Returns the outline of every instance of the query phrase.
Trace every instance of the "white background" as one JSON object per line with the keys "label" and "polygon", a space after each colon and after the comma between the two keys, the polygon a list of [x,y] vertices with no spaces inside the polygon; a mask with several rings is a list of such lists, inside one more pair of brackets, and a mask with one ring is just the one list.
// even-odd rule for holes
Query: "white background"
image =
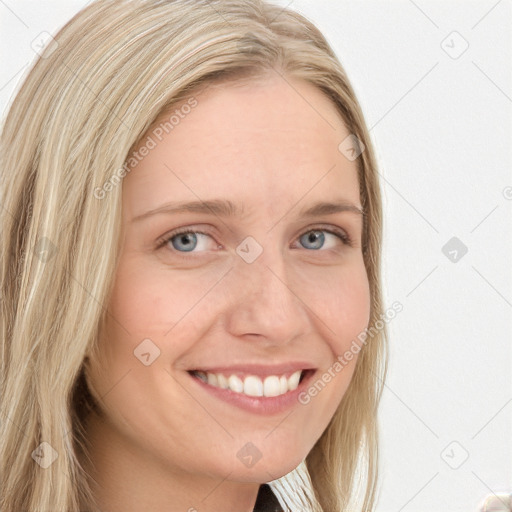
{"label": "white background", "polygon": [[[486,495],[512,490],[512,188],[512,54],[512,4],[511,0],[467,1],[400,0],[388,1],[284,0],[274,2],[297,10],[316,23],[329,40],[347,72],[362,105],[378,155],[385,204],[384,288],[387,307],[398,299],[405,309],[389,324],[391,348],[390,371],[381,408],[382,454],[380,496],[376,512],[473,512]],[[43,31],[53,33],[88,1],[40,1],[0,0],[0,110],[4,112],[18,83],[35,55],[31,42]],[[454,236],[469,249],[463,257],[457,248],[457,261],[450,261],[441,248]]]}

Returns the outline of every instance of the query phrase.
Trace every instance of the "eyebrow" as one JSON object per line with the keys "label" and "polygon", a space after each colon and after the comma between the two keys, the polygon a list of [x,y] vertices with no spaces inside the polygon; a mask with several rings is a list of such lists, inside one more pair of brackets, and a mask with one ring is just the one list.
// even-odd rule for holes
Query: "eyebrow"
{"label": "eyebrow", "polygon": [[[236,204],[229,200],[214,199],[210,200],[185,202],[169,202],[132,218],[131,222],[137,222],[157,214],[166,214],[185,213],[183,212],[210,214],[222,217],[229,217],[242,216],[244,212],[243,204]],[[334,214],[344,212],[348,212],[360,215],[364,215],[364,210],[360,207],[343,199],[333,202],[319,202],[309,207],[301,209],[298,215],[308,217],[315,217]]]}

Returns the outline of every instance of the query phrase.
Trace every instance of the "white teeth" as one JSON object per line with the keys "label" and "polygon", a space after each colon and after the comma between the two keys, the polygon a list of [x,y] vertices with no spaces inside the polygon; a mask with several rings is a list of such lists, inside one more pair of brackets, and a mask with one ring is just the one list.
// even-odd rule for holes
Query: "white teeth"
{"label": "white teeth", "polygon": [[298,386],[300,378],[301,373],[302,372],[298,371],[294,373],[293,373],[288,380],[288,386],[290,390],[295,390]]}
{"label": "white teeth", "polygon": [[230,390],[237,393],[242,393],[249,396],[262,397],[260,396],[271,397],[278,396],[294,390],[298,387],[302,371],[298,370],[289,377],[283,376],[267,376],[263,381],[259,376],[249,375],[243,380],[236,375],[231,375],[228,377],[220,373],[216,374],[207,372],[197,371],[193,373],[204,382],[212,386]]}
{"label": "white teeth", "polygon": [[244,388],[243,381],[235,375],[231,375],[228,380],[229,388],[233,391],[240,393],[242,393]]}
{"label": "white teeth", "polygon": [[244,381],[243,390],[244,394],[251,396],[263,396],[263,384],[261,379],[255,376],[247,376]]}
{"label": "white teeth", "polygon": [[281,376],[280,379],[280,394],[286,393],[288,390],[288,380],[285,376]]}
{"label": "white teeth", "polygon": [[210,385],[214,386],[218,386],[218,378],[216,374],[208,373],[207,374],[207,383]]}
{"label": "white teeth", "polygon": [[223,389],[228,389],[229,387],[228,379],[223,375],[221,374],[217,374],[218,383],[218,387],[222,388]]}
{"label": "white teeth", "polygon": [[[264,396],[268,397],[272,397],[277,396],[281,394],[280,383],[280,378],[276,376],[270,376],[265,378],[263,385],[263,392]],[[286,381],[286,377],[282,377],[285,379]]]}

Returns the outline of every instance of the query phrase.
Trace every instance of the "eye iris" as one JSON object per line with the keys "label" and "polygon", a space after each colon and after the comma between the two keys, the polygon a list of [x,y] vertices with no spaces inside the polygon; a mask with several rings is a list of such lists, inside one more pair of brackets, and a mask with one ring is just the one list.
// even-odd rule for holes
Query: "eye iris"
{"label": "eye iris", "polygon": [[324,233],[322,231],[314,230],[316,231],[312,231],[305,234],[301,237],[301,243],[305,242],[308,243],[313,243],[317,244],[313,248],[317,249],[321,247],[324,243],[325,237]]}
{"label": "eye iris", "polygon": [[[193,233],[182,233],[175,236],[171,239],[173,247],[180,251],[192,251],[195,247],[197,243],[197,236]],[[179,246],[179,243],[175,242],[185,240],[185,246]],[[192,240],[192,243],[189,241]]]}
{"label": "eye iris", "polygon": [[[193,232],[186,232],[184,233],[179,233],[172,237],[170,239],[174,248],[179,251],[189,252],[194,250],[197,245],[197,235]],[[325,241],[325,233],[321,230],[313,230],[302,235],[300,239],[302,244],[313,244],[312,249],[320,249],[323,245]]]}

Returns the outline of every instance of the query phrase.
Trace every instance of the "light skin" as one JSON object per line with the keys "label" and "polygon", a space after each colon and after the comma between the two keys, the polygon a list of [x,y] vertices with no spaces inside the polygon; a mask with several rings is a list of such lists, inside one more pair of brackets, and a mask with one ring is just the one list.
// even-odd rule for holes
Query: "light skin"
{"label": "light skin", "polygon": [[[88,427],[96,495],[102,509],[111,512],[184,512],[195,509],[200,512],[252,512],[260,484],[287,474],[304,459],[328,425],[350,383],[357,356],[306,405],[297,403],[285,410],[267,416],[244,410],[210,395],[194,382],[187,370],[201,367],[263,362],[269,365],[286,361],[308,361],[317,371],[315,381],[348,349],[353,339],[369,325],[370,291],[361,248],[363,215],[349,210],[304,217],[299,212],[320,202],[344,202],[361,209],[356,162],[346,158],[337,148],[349,133],[331,101],[307,82],[271,75],[242,85],[218,84],[194,95],[199,103],[123,180],[122,247],[106,326],[100,338],[100,363],[92,367],[87,379],[103,410],[103,417],[91,416]],[[193,212],[163,213],[133,219],[168,202],[206,201],[214,199],[229,200],[245,210],[234,217]],[[160,350],[160,356],[146,367],[133,353],[137,346],[148,337]],[[248,264],[235,250],[250,235],[264,250],[254,262]],[[258,448],[262,458],[249,468],[236,455],[248,441]],[[168,238],[176,228],[204,231],[206,235],[177,236],[157,249],[159,239]],[[326,230],[338,230],[352,239],[352,246]],[[309,239],[319,230],[320,240]]]}

